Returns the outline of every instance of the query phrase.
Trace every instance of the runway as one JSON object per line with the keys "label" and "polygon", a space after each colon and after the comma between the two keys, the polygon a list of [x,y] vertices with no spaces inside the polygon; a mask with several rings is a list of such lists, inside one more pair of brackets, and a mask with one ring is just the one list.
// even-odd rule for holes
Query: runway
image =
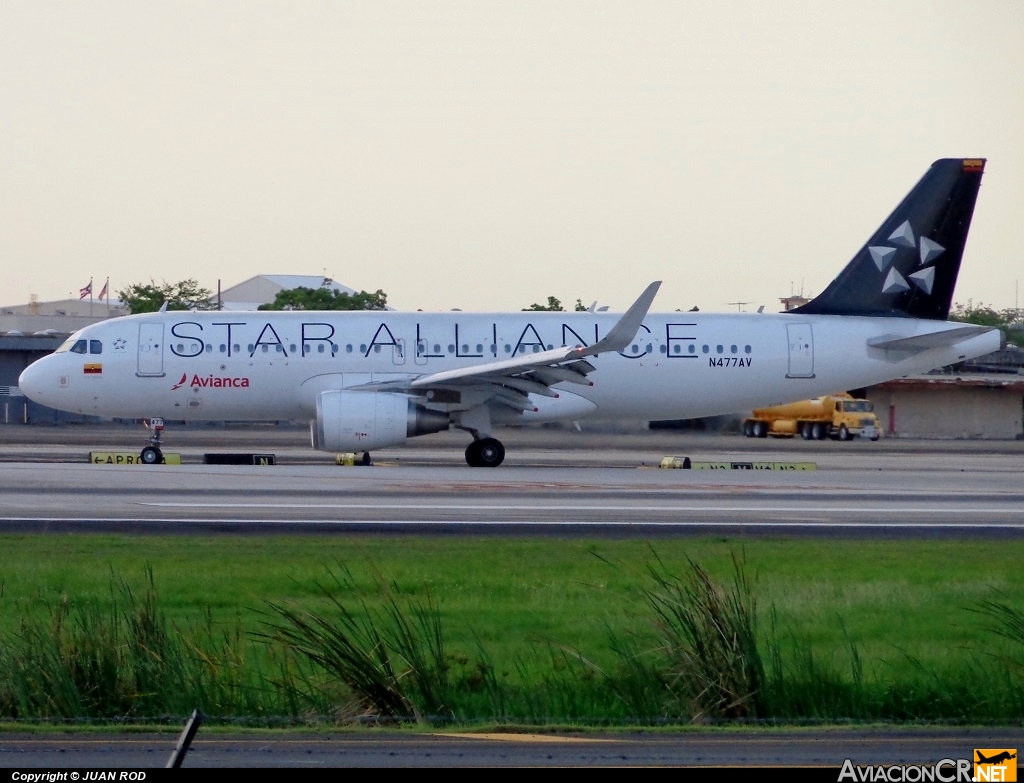
{"label": "runway", "polygon": [[471,469],[461,463],[458,449],[436,447],[380,452],[373,467],[342,467],[326,463],[331,457],[278,442],[279,465],[261,467],[200,465],[202,445],[185,444],[182,466],[110,466],[58,461],[68,448],[58,444],[0,446],[0,480],[0,531],[258,532],[332,532],[517,535],[624,536],[672,536],[701,534],[920,537],[977,536],[1020,537],[1024,532],[1024,487],[1020,444],[1013,442],[989,449],[872,444],[827,444],[825,449],[792,448],[793,442],[769,445],[736,437],[702,438],[682,444],[696,459],[752,461],[815,461],[817,471],[713,471],[657,469],[665,444],[624,437],[596,448],[572,448],[571,437],[567,448],[530,441],[511,451],[507,464],[497,469]]}

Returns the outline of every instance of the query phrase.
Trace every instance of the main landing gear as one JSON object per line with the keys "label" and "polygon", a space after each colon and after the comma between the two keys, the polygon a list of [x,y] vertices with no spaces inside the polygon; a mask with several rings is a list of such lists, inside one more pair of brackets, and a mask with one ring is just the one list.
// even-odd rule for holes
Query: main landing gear
{"label": "main landing gear", "polygon": [[503,462],[505,455],[505,449],[501,442],[491,437],[473,440],[466,449],[465,455],[468,465],[472,467],[497,467]]}
{"label": "main landing gear", "polygon": [[145,465],[164,464],[164,458],[160,447],[162,440],[162,435],[164,428],[164,422],[162,418],[153,418],[145,422],[146,427],[150,429],[152,433],[149,439],[150,445],[142,449],[140,456],[140,461]]}

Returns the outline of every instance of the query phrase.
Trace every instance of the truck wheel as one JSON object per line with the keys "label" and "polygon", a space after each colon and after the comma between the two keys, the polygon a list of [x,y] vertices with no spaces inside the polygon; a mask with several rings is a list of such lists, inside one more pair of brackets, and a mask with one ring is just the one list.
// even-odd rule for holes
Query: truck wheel
{"label": "truck wheel", "polygon": [[812,439],[817,440],[824,440],[826,436],[826,431],[824,425],[820,422],[815,422],[812,426]]}
{"label": "truck wheel", "polygon": [[752,426],[752,422],[748,420],[744,420],[742,424],[742,434],[747,438],[753,437]]}
{"label": "truck wheel", "polygon": [[767,426],[764,422],[758,421],[753,424],[753,431],[754,437],[761,438],[767,437]]}
{"label": "truck wheel", "polygon": [[813,436],[811,423],[807,422],[803,422],[800,426],[800,431],[801,437],[805,440],[811,440]]}
{"label": "truck wheel", "polygon": [[847,441],[851,440],[851,436],[848,429],[845,424],[840,426],[839,433],[839,441]]}

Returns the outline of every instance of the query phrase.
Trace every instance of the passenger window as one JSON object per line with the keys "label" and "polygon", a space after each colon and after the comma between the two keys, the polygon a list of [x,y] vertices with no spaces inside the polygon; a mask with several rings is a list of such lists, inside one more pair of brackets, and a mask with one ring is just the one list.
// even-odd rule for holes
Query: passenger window
{"label": "passenger window", "polygon": [[98,340],[90,340],[89,347],[91,354],[102,354],[102,342]]}
{"label": "passenger window", "polygon": [[87,351],[87,344],[85,340],[78,340],[70,349],[71,352],[79,354],[85,354]]}

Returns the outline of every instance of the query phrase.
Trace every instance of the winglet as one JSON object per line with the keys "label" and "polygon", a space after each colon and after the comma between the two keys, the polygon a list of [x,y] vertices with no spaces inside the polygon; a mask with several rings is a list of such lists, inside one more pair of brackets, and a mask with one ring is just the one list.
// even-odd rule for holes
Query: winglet
{"label": "winglet", "polygon": [[618,352],[623,350],[631,343],[641,326],[661,285],[661,281],[656,281],[651,283],[613,327],[605,337],[596,343],[579,351],[579,356],[591,356],[606,352]]}

